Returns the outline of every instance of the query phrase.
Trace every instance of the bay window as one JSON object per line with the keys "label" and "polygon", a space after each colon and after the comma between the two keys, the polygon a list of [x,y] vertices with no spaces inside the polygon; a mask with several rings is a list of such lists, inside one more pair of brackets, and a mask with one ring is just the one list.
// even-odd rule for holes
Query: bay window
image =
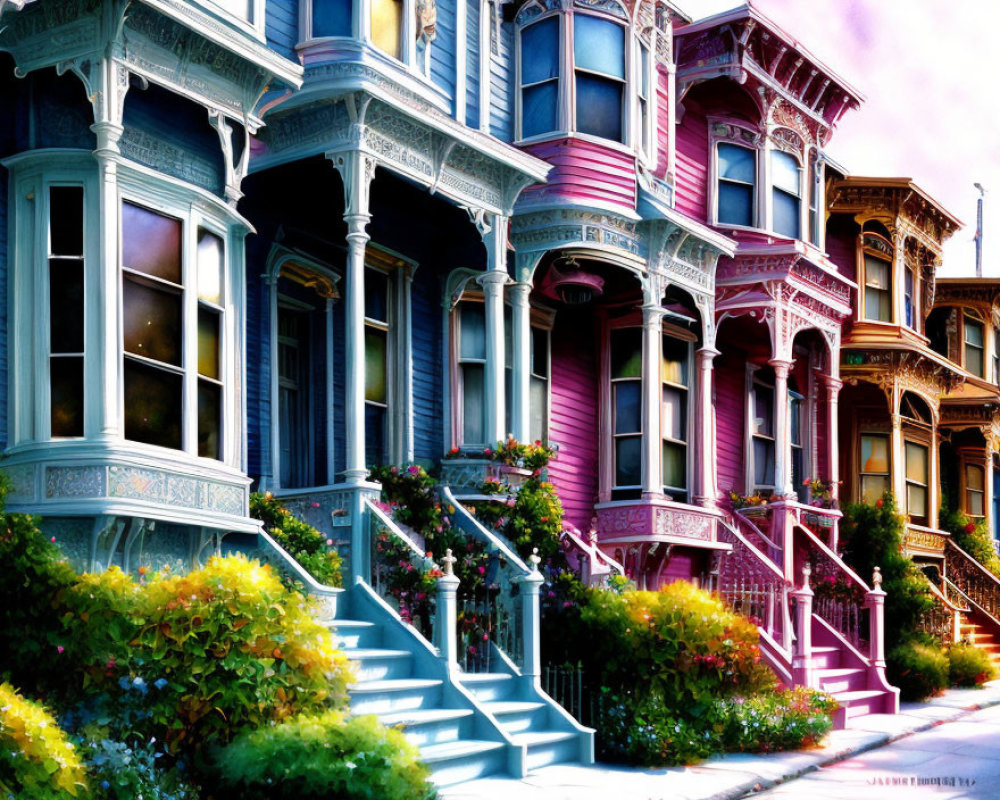
{"label": "bay window", "polygon": [[661,416],[662,458],[662,476],[663,492],[674,501],[686,502],[688,498],[688,460],[689,426],[688,418],[690,379],[690,343],[664,334],[662,341],[662,363],[661,370],[662,392]]}
{"label": "bay window", "polygon": [[889,437],[884,434],[862,434],[860,438],[860,454],[859,465],[860,487],[860,497],[862,502],[871,504],[876,502],[890,488],[889,465]]}
{"label": "bay window", "polygon": [[755,222],[756,188],[756,152],[749,148],[727,143],[719,143],[717,148],[718,174],[718,200],[717,221],[721,224],[729,224],[752,227]]}
{"label": "bay window", "polygon": [[223,362],[225,244],[221,236],[198,225],[192,232],[185,220],[154,211],[134,202],[121,202],[121,262],[124,437],[130,440],[175,449],[182,449],[213,460],[222,458],[223,402],[224,395]]}
{"label": "bay window", "polygon": [[532,326],[530,354],[531,358],[529,384],[529,438],[533,441],[548,441],[548,412],[550,355],[550,329]]}
{"label": "bay window", "polygon": [[905,448],[906,511],[912,521],[918,524],[926,524],[928,517],[928,448],[923,445],[907,441]]}
{"label": "bay window", "polygon": [[773,492],[775,485],[775,464],[776,442],[775,417],[775,390],[772,382],[756,372],[752,379],[750,398],[751,415],[751,439],[750,466],[751,488],[753,492]]}
{"label": "bay window", "polygon": [[524,139],[558,133],[580,134],[632,146],[641,153],[651,154],[655,96],[652,83],[653,71],[650,43],[633,35],[625,9],[611,2],[600,7],[575,8],[571,13],[550,10],[537,3],[529,3],[518,11],[518,68],[516,84],[518,92],[518,139]]}
{"label": "bay window", "polygon": [[904,323],[907,327],[916,328],[914,309],[915,277],[913,268],[908,266],[905,270],[904,275]]}
{"label": "bay window", "polygon": [[618,496],[613,495],[613,499],[623,499],[638,496],[642,481],[642,351],[641,328],[624,328],[610,331],[610,368],[613,451],[613,484]]}
{"label": "bay window", "polygon": [[49,360],[50,396],[50,431],[52,437],[80,437],[84,435],[84,332],[85,298],[84,284],[85,272],[84,249],[84,194],[82,186],[52,186],[49,191],[48,260],[49,294]]}
{"label": "bay window", "polygon": [[801,232],[801,169],[795,156],[781,150],[773,150],[771,154],[772,212],[772,228],[775,233],[794,239],[800,238]]}
{"label": "bay window", "polygon": [[985,363],[984,324],[970,315],[966,313],[963,320],[964,336],[964,365],[967,371],[978,377],[985,377],[984,369]]}

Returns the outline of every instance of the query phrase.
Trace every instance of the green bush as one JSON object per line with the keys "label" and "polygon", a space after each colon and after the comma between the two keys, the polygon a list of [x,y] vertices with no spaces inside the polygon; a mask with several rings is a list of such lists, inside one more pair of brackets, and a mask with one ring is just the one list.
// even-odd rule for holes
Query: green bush
{"label": "green bush", "polygon": [[953,542],[994,575],[1000,576],[1000,559],[994,549],[990,532],[985,519],[976,521],[960,511],[950,511],[946,505],[942,505],[939,517],[939,527],[950,533]]}
{"label": "green bush", "polygon": [[97,800],[197,800],[199,793],[196,787],[184,780],[177,767],[164,766],[165,754],[157,751],[155,741],[138,743],[134,746],[108,738],[86,744],[88,774],[92,788],[92,797]]}
{"label": "green bush", "polygon": [[342,585],[342,560],[337,551],[330,548],[330,543],[320,531],[296,517],[269,492],[250,494],[250,510],[251,516],[262,521],[266,529],[289,554],[320,583],[329,586],[338,587]]}
{"label": "green bush", "polygon": [[882,587],[886,593],[885,606],[885,647],[890,650],[905,642],[920,637],[922,618],[933,606],[935,601],[927,581],[910,559],[902,554],[903,517],[897,512],[895,501],[891,492],[887,492],[873,504],[850,504],[845,507],[841,531],[844,548],[843,558],[856,573],[865,578],[872,575],[876,566],[880,568],[883,580]]}
{"label": "green bush", "polygon": [[815,746],[833,728],[833,716],[838,706],[837,702],[827,694],[803,687],[793,689],[759,694],[748,698],[737,697],[724,703],[722,739],[724,748],[729,751],[765,752]]}
{"label": "green bush", "polygon": [[898,645],[887,653],[887,675],[889,682],[900,689],[902,701],[920,701],[936,695],[948,686],[949,674],[949,661],[947,656],[935,643],[927,644],[917,641],[911,641]]}
{"label": "green bush", "polygon": [[417,752],[400,731],[383,727],[372,717],[347,718],[341,712],[331,711],[320,715],[300,715],[282,723],[242,734],[228,746],[215,752],[222,794],[234,800],[304,800],[324,798],[349,798],[353,800],[424,800],[436,794],[428,778],[429,772],[417,759]]}
{"label": "green bush", "polygon": [[50,713],[41,705],[25,699],[8,683],[0,684],[0,789],[5,799],[9,797],[19,800],[50,800],[54,797],[84,797],[87,793],[87,784],[81,759]]}
{"label": "green bush", "polygon": [[956,643],[951,646],[947,652],[949,665],[949,685],[968,687],[981,685],[995,677],[995,669],[989,655],[984,651],[968,643]]}

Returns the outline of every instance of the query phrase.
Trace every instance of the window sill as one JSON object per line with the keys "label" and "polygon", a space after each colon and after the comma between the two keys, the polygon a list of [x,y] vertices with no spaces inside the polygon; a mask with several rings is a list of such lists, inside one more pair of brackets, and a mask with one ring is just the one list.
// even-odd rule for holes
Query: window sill
{"label": "window sill", "polygon": [[515,140],[513,144],[518,147],[525,147],[568,139],[594,144],[625,155],[632,156],[638,161],[640,157],[635,148],[623,143],[586,134],[579,133],[572,131],[556,131]]}

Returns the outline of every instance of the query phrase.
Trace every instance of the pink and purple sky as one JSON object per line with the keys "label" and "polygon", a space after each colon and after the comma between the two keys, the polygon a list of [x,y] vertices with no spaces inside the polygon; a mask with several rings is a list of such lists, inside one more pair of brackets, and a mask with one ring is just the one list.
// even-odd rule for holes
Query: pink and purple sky
{"label": "pink and purple sky", "polygon": [[[946,245],[942,275],[974,275],[977,181],[985,187],[983,275],[1000,277],[1000,86],[989,65],[996,54],[995,22],[1000,21],[1000,6],[993,0],[755,0],[751,3],[867,98],[860,110],[845,114],[827,149],[851,174],[909,177],[966,225]],[[679,4],[692,18],[699,19],[740,5],[732,0],[679,0]]]}

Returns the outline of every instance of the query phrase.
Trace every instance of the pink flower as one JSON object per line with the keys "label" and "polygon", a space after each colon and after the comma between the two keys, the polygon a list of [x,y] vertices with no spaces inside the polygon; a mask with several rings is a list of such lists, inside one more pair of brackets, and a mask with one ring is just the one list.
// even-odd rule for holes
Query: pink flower
{"label": "pink flower", "polygon": [[318,502],[312,502],[312,504],[311,504],[313,508],[318,508],[320,507],[320,503]]}
{"label": "pink flower", "polygon": [[419,475],[420,467],[416,465],[410,465],[407,469],[410,475]]}
{"label": "pink flower", "polygon": [[479,566],[478,569],[480,575],[484,575],[486,570],[484,566]]}
{"label": "pink flower", "polygon": [[56,647],[58,653],[61,654],[65,651],[65,648],[60,645]]}
{"label": "pink flower", "polygon": [[327,539],[326,542],[327,546],[333,546],[334,542],[335,541],[331,538],[329,539]]}
{"label": "pink flower", "polygon": [[482,637],[482,639],[485,643],[485,641],[489,641],[489,637],[488,634],[484,633]]}
{"label": "pink flower", "polygon": [[54,536],[52,536],[50,541],[53,543],[57,542],[56,541],[56,537]]}

